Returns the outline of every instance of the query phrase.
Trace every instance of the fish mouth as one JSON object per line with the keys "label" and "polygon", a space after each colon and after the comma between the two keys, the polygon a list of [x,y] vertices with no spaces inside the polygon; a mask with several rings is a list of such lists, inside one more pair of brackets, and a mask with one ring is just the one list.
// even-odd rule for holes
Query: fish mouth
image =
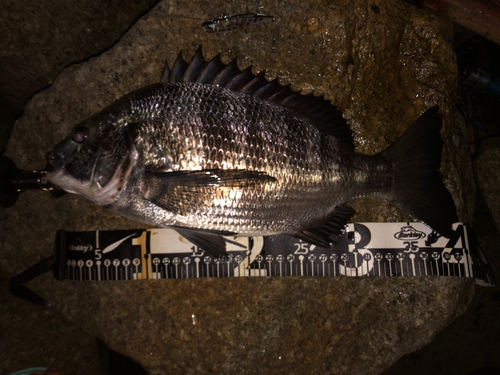
{"label": "fish mouth", "polygon": [[[67,185],[69,178],[75,181],[79,180],[74,177],[70,177],[71,173],[67,172],[67,164],[64,158],[53,150],[46,155],[47,166],[45,168],[47,179],[54,184],[58,185],[68,192],[74,192],[67,189]],[[82,181],[79,181],[79,184],[86,187],[96,184],[95,180],[95,175],[96,169],[102,152],[100,149],[93,158],[91,162],[92,168],[90,173],[90,177],[87,183],[83,183]],[[101,189],[101,187],[97,182],[97,187]],[[63,180],[66,183],[62,183]]]}
{"label": "fish mouth", "polygon": [[46,171],[49,173],[57,172],[61,170],[64,166],[64,161],[62,157],[56,154],[52,151],[48,153],[47,152],[46,158],[47,164]]}
{"label": "fish mouth", "polygon": [[79,194],[86,196],[91,199],[93,195],[92,190],[97,190],[102,187],[94,182],[96,167],[101,153],[97,152],[95,156],[91,162],[92,166],[90,177],[86,183],[71,174],[67,167],[68,165],[63,156],[59,155],[56,151],[52,151],[46,154],[47,163],[46,170],[46,176],[48,180],[55,185],[70,193]]}
{"label": "fish mouth", "polygon": [[46,177],[48,181],[57,186],[68,192],[73,193],[77,192],[69,188],[69,184],[67,182],[68,179],[63,172],[64,172],[65,163],[64,159],[53,151],[47,153],[46,158],[47,164],[45,169],[46,173]]}
{"label": "fish mouth", "polygon": [[55,185],[70,193],[82,195],[99,205],[106,205],[111,204],[122,190],[127,181],[130,174],[136,158],[136,152],[129,153],[119,162],[117,168],[105,184],[101,184],[98,180],[97,172],[98,164],[102,154],[100,149],[94,157],[91,163],[92,167],[90,173],[89,179],[84,182],[75,177],[67,170],[64,158],[53,152],[47,153],[47,162],[46,175],[48,180]]}

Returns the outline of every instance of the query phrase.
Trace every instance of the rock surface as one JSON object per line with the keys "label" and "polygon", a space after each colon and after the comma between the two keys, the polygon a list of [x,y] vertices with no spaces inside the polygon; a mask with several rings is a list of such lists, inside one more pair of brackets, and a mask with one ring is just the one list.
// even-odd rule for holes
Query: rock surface
{"label": "rock surface", "polygon": [[482,141],[479,148],[474,162],[479,189],[484,196],[485,202],[499,232],[500,232],[500,196],[498,193],[498,188],[500,185],[500,138],[494,137]]}
{"label": "rock surface", "polygon": [[0,287],[0,374],[7,375],[26,368],[41,367],[54,367],[62,370],[64,374],[81,374],[104,375],[99,362],[95,336],[84,331],[64,316],[62,311],[54,309],[49,310],[44,307],[34,305],[9,294],[6,282],[2,280]]}
{"label": "rock surface", "polygon": [[27,100],[36,92],[50,85],[62,69],[69,64],[81,61],[99,53],[116,42],[119,38],[141,14],[152,7],[156,0],[143,0],[125,3],[114,0],[101,1],[89,0],[69,0],[45,2],[37,2],[22,0],[3,0],[0,4],[0,78],[0,152],[4,151],[14,120],[20,115]]}
{"label": "rock surface", "polygon": [[[257,4],[249,3],[247,11],[236,3],[216,0],[178,4],[162,2],[137,22],[114,47],[90,61],[66,68],[51,87],[35,96],[26,106],[24,115],[16,124],[7,152],[21,169],[43,168],[45,154],[66,135],[71,127],[130,91],[159,81],[165,62],[172,64],[181,48],[188,58],[201,44],[208,59],[221,52],[224,62],[239,56],[240,67],[253,66],[255,72],[266,70],[268,78],[279,77],[282,84],[291,83],[293,88],[324,95],[341,108],[354,131],[358,152],[375,153],[388,146],[428,107],[439,103],[444,119],[444,139],[443,172],[456,203],[461,221],[468,221],[474,200],[471,165],[468,157],[464,129],[455,125],[454,97],[456,66],[450,22],[435,14],[399,1],[376,2],[370,1],[272,2],[260,8],[260,12],[275,15],[275,22],[212,34],[206,34],[200,26],[206,19],[226,13],[235,14],[257,10]],[[448,278],[374,279],[270,278],[98,283],[57,282],[48,276],[32,282],[30,286],[61,309],[67,317],[88,332],[104,339],[110,347],[139,361],[151,374],[220,373],[328,373],[377,374],[401,356],[421,347],[464,311],[473,294],[473,280]],[[117,217],[79,197],[71,195],[55,200],[43,192],[24,193],[14,208],[0,211],[2,247],[0,262],[2,278],[10,277],[51,253],[56,229],[81,230],[140,228],[144,226]],[[363,199],[352,205],[358,210],[357,221],[392,221],[409,219],[406,215],[391,205],[374,199]]]}
{"label": "rock surface", "polygon": [[395,280],[388,278],[373,279],[291,277],[287,278],[247,278],[164,281],[138,281],[111,283],[90,282],[78,287],[71,282],[60,282],[47,278],[38,287],[86,332],[94,332],[113,348],[137,360],[151,375],[216,373],[221,374],[377,374],[384,370],[400,356],[424,345],[463,311],[463,305],[473,297],[474,281],[455,278],[443,279],[436,277]]}

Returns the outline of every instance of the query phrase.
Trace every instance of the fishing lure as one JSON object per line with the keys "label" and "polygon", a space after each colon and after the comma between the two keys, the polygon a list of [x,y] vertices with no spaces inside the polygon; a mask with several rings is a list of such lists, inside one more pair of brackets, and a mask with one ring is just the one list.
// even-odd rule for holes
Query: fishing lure
{"label": "fishing lure", "polygon": [[202,24],[203,29],[207,32],[211,32],[224,31],[230,30],[247,25],[255,24],[258,23],[271,22],[275,20],[275,16],[268,16],[264,14],[257,14],[248,13],[244,14],[231,16],[232,15],[226,15],[219,18],[214,18],[207,21]]}

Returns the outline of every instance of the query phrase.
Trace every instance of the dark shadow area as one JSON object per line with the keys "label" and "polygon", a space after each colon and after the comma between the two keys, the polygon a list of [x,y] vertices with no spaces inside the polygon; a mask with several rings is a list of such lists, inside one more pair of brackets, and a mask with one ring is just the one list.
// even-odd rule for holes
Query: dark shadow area
{"label": "dark shadow area", "polygon": [[103,369],[107,375],[147,375],[147,373],[141,366],[131,359],[113,350],[106,345],[106,343],[98,338],[96,338],[96,342],[99,356],[99,360]]}

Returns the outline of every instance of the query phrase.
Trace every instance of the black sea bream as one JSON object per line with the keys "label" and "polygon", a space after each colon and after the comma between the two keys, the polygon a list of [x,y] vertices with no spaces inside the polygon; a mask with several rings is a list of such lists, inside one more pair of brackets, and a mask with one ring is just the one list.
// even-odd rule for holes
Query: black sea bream
{"label": "black sea bream", "polygon": [[262,74],[254,76],[249,69],[240,72],[235,61],[226,66],[218,57],[209,62],[205,61],[200,49],[188,65],[179,54],[172,70],[167,68],[162,82],[133,92],[118,100],[99,113],[75,126],[71,134],[46,157],[54,169],[48,175],[49,180],[68,192],[80,194],[121,216],[160,227],[173,227],[194,243],[215,255],[224,254],[224,241],[220,235],[237,234],[242,236],[291,234],[318,245],[330,246],[354,211],[341,205],[355,198],[374,195],[388,200],[425,222],[442,235],[449,236],[457,218],[453,200],[442,182],[439,171],[442,143],[440,135],[441,121],[437,106],[428,110],[390,147],[377,155],[369,156],[353,152],[351,131],[337,109],[322,98],[300,95],[274,81],[268,82]]}

